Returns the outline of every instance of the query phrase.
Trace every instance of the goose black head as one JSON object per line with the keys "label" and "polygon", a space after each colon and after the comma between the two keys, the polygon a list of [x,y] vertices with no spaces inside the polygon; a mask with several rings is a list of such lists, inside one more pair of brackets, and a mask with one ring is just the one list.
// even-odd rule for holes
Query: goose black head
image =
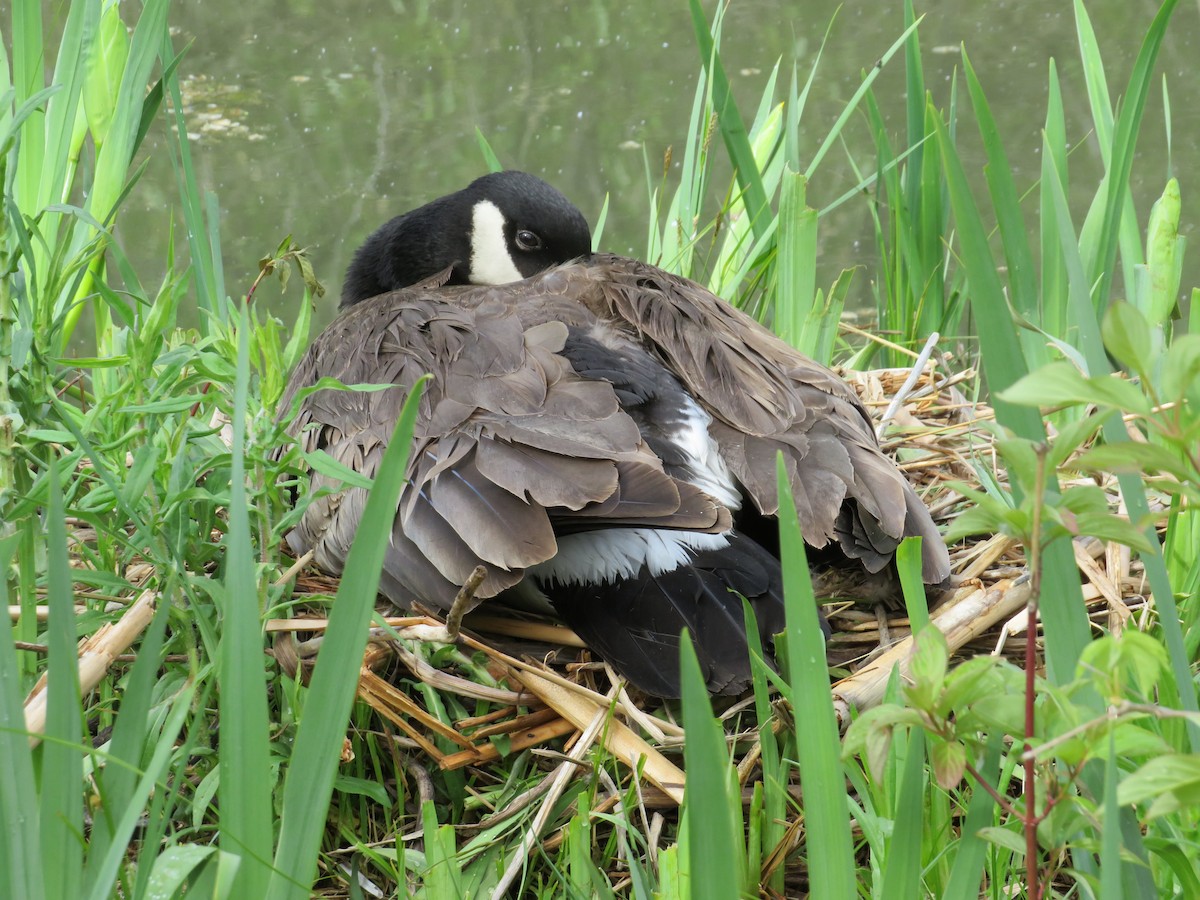
{"label": "goose black head", "polygon": [[388,222],[371,235],[355,255],[347,271],[340,305],[342,309],[379,294],[406,287],[453,266],[449,284],[500,284],[521,280],[551,267],[590,253],[591,233],[583,215],[564,195],[537,177],[513,170],[481,176],[463,190],[440,198]]}

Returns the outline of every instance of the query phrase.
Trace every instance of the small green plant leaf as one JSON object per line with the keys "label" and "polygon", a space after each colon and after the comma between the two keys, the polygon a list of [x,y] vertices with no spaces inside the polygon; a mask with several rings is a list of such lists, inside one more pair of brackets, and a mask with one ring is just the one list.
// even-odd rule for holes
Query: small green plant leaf
{"label": "small green plant leaf", "polygon": [[978,832],[980,837],[1023,858],[1025,853],[1025,845],[1023,837],[1010,829],[997,827],[985,827]]}
{"label": "small green plant leaf", "polygon": [[1169,669],[1169,660],[1162,644],[1144,633],[1128,628],[1119,636],[1107,635],[1089,644],[1081,655],[1079,665],[1080,677],[1090,678],[1102,694],[1112,703],[1118,702],[1135,690],[1144,698],[1150,698],[1160,679]]}
{"label": "small green plant leaf", "polygon": [[1147,229],[1146,263],[1150,276],[1150,289],[1148,301],[1142,309],[1151,326],[1165,325],[1177,305],[1181,276],[1182,254],[1182,242],[1178,233],[1179,229],[1181,206],[1180,188],[1176,178],[1169,178],[1161,197],[1153,204]]}
{"label": "small green plant leaf", "polygon": [[[1192,405],[1193,416],[1200,416],[1200,333],[1175,336],[1167,351],[1162,378],[1162,392],[1166,400],[1177,402],[1186,396]],[[1193,296],[1193,309],[1200,304],[1200,291]]]}
{"label": "small green plant leaf", "polygon": [[881,779],[885,770],[893,734],[896,727],[920,727],[924,721],[917,710],[894,704],[884,704],[864,711],[851,723],[843,740],[842,758],[847,759],[855,755],[865,755],[869,770],[876,779]]}
{"label": "small green plant leaf", "polygon": [[1141,311],[1131,304],[1123,301],[1114,301],[1105,312],[1101,327],[1104,346],[1118,362],[1139,375],[1143,375],[1150,370],[1152,347],[1150,327]]}
{"label": "small green plant leaf", "polygon": [[1200,754],[1174,754],[1153,759],[1125,778],[1118,787],[1118,801],[1121,805],[1140,804],[1152,801],[1146,818],[1155,818],[1184,807],[1195,807],[1200,804]]}
{"label": "small green plant leaf", "polygon": [[905,686],[905,694],[911,704],[919,710],[932,711],[943,689],[948,665],[948,646],[944,634],[936,627],[923,628],[916,637],[909,670],[911,683]]}
{"label": "small green plant leaf", "polygon": [[930,760],[933,766],[936,780],[943,789],[950,790],[959,784],[962,780],[967,760],[966,749],[963,745],[957,741],[932,740],[930,747]]}

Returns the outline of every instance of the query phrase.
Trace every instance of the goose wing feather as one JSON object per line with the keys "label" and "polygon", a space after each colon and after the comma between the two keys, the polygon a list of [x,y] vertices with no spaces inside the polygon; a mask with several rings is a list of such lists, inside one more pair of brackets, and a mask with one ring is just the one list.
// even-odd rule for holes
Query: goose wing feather
{"label": "goose wing feather", "polygon": [[[872,565],[880,557],[890,558],[900,540],[913,533],[925,536],[923,574],[928,583],[942,582],[949,574],[949,556],[927,511],[897,468],[881,452],[867,413],[851,387],[831,371],[807,358],[748,316],[724,302],[699,284],[627,258],[599,255],[579,267],[572,290],[578,301],[599,318],[624,322],[660,358],[715,419],[710,431],[730,468],[760,511],[771,515],[777,510],[774,458],[782,450],[805,539],[816,547],[836,540],[849,555]],[[844,510],[865,521],[848,530],[837,523]],[[869,534],[869,554],[860,536]]]}
{"label": "goose wing feather", "polygon": [[[539,314],[521,315],[515,292],[494,288],[442,288],[438,295],[420,286],[364,301],[344,313],[314,341],[290,380],[280,408],[288,411],[301,390],[328,376],[345,383],[388,383],[394,386],[375,392],[320,390],[304,396],[289,429],[306,451],[321,450],[370,478],[375,474],[401,407],[418,378],[428,372],[434,376],[421,401],[406,485],[402,491],[384,568],[383,591],[400,604],[418,598],[447,607],[467,574],[481,563],[488,573],[476,596],[482,600],[518,583],[525,569],[556,554],[555,528],[578,530],[616,524],[641,524],[717,532],[729,527],[729,513],[697,489],[669,476],[642,440],[636,424],[621,411],[610,384],[581,379],[560,355],[566,327]],[[288,539],[297,553],[312,549],[321,568],[340,573],[361,518],[367,492],[313,472],[312,487],[318,494]]]}

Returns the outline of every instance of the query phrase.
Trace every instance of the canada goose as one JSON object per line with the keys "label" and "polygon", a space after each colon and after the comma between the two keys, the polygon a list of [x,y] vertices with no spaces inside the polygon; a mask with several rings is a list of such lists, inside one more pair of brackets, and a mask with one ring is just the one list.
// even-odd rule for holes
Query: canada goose
{"label": "canada goose", "polygon": [[[316,339],[292,375],[280,408],[288,409],[296,392],[326,376],[348,383],[394,383],[397,388],[371,393],[320,391],[305,397],[290,428],[308,450],[320,448],[362,474],[373,476],[405,396],[422,373],[434,375],[422,399],[407,483],[401,494],[381,582],[381,591],[401,607],[414,599],[445,609],[476,564],[487,569],[477,601],[516,587],[540,589],[569,626],[632,683],[655,696],[678,697],[678,634],[689,627],[711,692],[739,694],[751,681],[740,596],[754,607],[765,646],[784,625],[780,565],[769,536],[776,503],[776,454],[782,450],[805,540],[875,572],[886,568],[903,536],[923,535],[925,583],[941,583],[949,574],[949,555],[928,512],[896,467],[881,452],[865,409],[845,382],[694,282],[629,258],[590,253],[590,231],[581,213],[558,191],[531,175],[510,171],[483,176],[466,188],[392,220],[369,237],[348,268],[339,317]],[[288,539],[296,553],[313,550],[318,567],[339,574],[360,519],[367,492],[355,486],[313,501]],[[327,475],[312,472],[312,489],[337,486]]]}

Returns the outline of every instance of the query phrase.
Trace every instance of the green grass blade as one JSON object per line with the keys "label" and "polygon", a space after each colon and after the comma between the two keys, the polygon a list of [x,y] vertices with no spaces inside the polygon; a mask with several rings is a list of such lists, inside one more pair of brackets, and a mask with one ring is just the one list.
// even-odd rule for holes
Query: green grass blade
{"label": "green grass blade", "polygon": [[[707,191],[709,171],[709,128],[711,115],[710,80],[700,77],[694,92],[682,162],[679,169],[679,185],[673,197],[660,233],[659,224],[652,219],[649,258],[675,273],[690,277],[694,272],[695,245],[694,224]],[[664,168],[660,194],[665,192],[667,172]],[[718,31],[721,11],[719,7],[714,31]]]}
{"label": "green grass blade", "polygon": [[880,897],[917,897],[921,895],[920,885],[922,869],[922,843],[925,827],[926,740],[924,731],[913,729],[905,742],[897,739],[897,750],[901,743],[906,743],[902,773],[895,805],[892,836],[889,843]]}
{"label": "green grass blade", "polygon": [[91,56],[99,21],[99,8],[97,4],[71,3],[69,7],[56,60],[52,83],[63,88],[46,103],[44,155],[39,161],[42,167],[40,184],[33,208],[40,210],[51,204],[66,202],[70,191],[68,172],[77,159],[79,150],[74,138],[74,130],[83,86],[86,60]]}
{"label": "green grass blade", "polygon": [[736,825],[735,807],[740,812],[740,800],[720,724],[714,717],[697,657],[690,637],[685,630],[680,646],[681,682],[682,689],[681,706],[687,739],[683,750],[687,777],[682,815],[686,819],[688,871],[691,883],[691,897],[697,900],[725,900],[739,896],[742,882],[740,868],[730,857],[744,863],[743,837]]}
{"label": "green grass blade", "polygon": [[[12,83],[15,90],[15,106],[19,107],[43,89],[46,66],[46,55],[42,26],[42,3],[16,3],[11,6],[12,24]],[[20,125],[20,153],[15,174],[15,194],[25,215],[34,215],[37,211],[36,201],[39,191],[42,162],[45,158],[45,111],[40,109],[31,113]]]}
{"label": "green grass blade", "polygon": [[269,881],[273,831],[271,796],[272,778],[268,754],[268,723],[260,596],[249,521],[245,467],[245,425],[250,372],[249,356],[250,316],[243,305],[238,331],[238,351],[234,401],[230,501],[218,676],[221,700],[219,725],[220,745],[220,850],[241,859],[237,875],[237,896],[264,897]]}
{"label": "green grass blade", "polygon": [[859,102],[868,91],[884,67],[906,43],[919,24],[919,20],[908,27],[880,58],[878,62],[867,72],[858,88],[841,112],[818,150],[813,156],[804,174],[810,180],[823,158],[832,147],[856,109]]}
{"label": "green grass blade", "polygon": [[493,173],[503,171],[504,167],[491,145],[481,130],[478,126],[475,129],[476,141],[480,150],[489,173]]}
{"label": "green grass blade", "polygon": [[[961,828],[960,837],[951,872],[944,894],[947,898],[979,898],[986,857],[990,844],[979,835],[980,830],[993,824],[995,802],[983,787],[975,785]],[[980,773],[986,778],[993,778],[998,771],[1005,738],[1003,734],[997,732],[989,736]]]}
{"label": "green grass blade", "polygon": [[[785,836],[790,763],[782,759],[781,743],[786,737],[776,737],[773,726],[775,718],[771,702],[771,680],[774,674],[765,663],[762,644],[753,610],[749,603],[743,600],[744,621],[750,655],[756,717],[760,743],[762,782],[761,822],[758,827],[760,853],[767,853],[781,842]],[[785,867],[781,866],[775,869],[767,885],[781,895],[784,888]],[[760,879],[762,857],[757,860],[758,869],[750,868],[747,878]],[[756,861],[752,853],[748,861],[752,866]]]}
{"label": "green grass blade", "polygon": [[[1039,301],[1034,261],[1026,235],[1026,227],[1020,207],[1020,199],[999,131],[984,92],[968,56],[964,50],[963,62],[969,92],[988,162],[985,171],[989,192],[996,214],[1008,268],[1009,295],[1013,306],[1025,317],[1037,321]],[[1036,333],[1023,331],[1021,335],[1026,361],[1049,361],[1044,339]]]}
{"label": "green grass blade", "polygon": [[785,131],[785,158],[788,166],[794,171],[800,171],[800,122],[823,54],[833,29],[838,14],[836,9],[827,26],[810,68],[803,89],[796,93],[797,71],[794,64],[791,81],[790,100],[787,104],[787,121]]}
{"label": "green grass blade", "polygon": [[788,170],[783,176],[778,223],[778,289],[775,310],[774,330],[786,341],[811,356],[821,328],[809,330],[806,326],[815,306],[815,290],[818,221],[817,212],[806,204],[806,178],[799,173]]}
{"label": "green grass blade", "polygon": [[[106,139],[98,146],[94,173],[85,208],[97,221],[109,223],[126,189],[126,176],[132,161],[143,111],[147,101],[147,84],[167,30],[167,13],[170,0],[148,0],[143,5],[133,32]],[[107,306],[97,304],[94,308],[98,341],[97,352],[106,353],[109,335]],[[93,256],[87,277],[73,295],[77,301],[91,293],[93,276],[102,269],[103,255]],[[60,336],[60,347],[66,346],[82,311],[82,304],[76,303],[68,311]],[[84,234],[76,238],[78,248],[94,235]]]}
{"label": "green grass blade", "polygon": [[280,837],[275,860],[277,870],[270,887],[270,898],[306,898],[316,874],[317,857],[342,743],[357,684],[362,657],[400,490],[405,481],[412,433],[424,383],[420,381],[407,398],[371,490],[355,540],[350,551],[312,678],[284,786]]}
{"label": "green grass blade", "polygon": [[1102,833],[1100,856],[1100,900],[1122,900],[1125,896],[1122,883],[1120,854],[1123,844],[1120,826],[1120,809],[1117,798],[1118,773],[1119,767],[1116,756],[1113,733],[1109,732],[1109,751],[1103,762],[1104,778]]}
{"label": "green grass blade", "polygon": [[913,150],[906,172],[906,198],[909,213],[919,221],[922,204],[921,184],[924,167],[924,150],[926,103],[926,95],[920,49],[919,30],[912,28],[916,21],[912,0],[904,0],[904,24],[906,29],[912,29],[905,45],[905,77],[906,81],[905,100],[907,143]]}
{"label": "green grass blade", "polygon": [[928,605],[922,575],[922,537],[912,536],[903,539],[896,552],[896,566],[899,576],[906,609],[911,625],[911,632],[915,635],[929,623]]}
{"label": "green grass blade", "polygon": [[461,867],[456,856],[454,830],[451,825],[439,825],[433,801],[425,801],[422,805],[422,822],[425,839],[425,856],[426,866],[422,876],[430,898],[441,897],[463,897]]}
{"label": "green grass blade", "polygon": [[744,123],[699,0],[689,0],[695,34],[703,63],[708,72],[712,88],[713,104],[718,116],[720,131],[740,186],[751,227],[756,237],[763,235],[771,217],[767,196]]}
{"label": "green grass blade", "polygon": [[[171,603],[162,601],[141,642],[136,660],[121,693],[120,711],[113,726],[108,763],[98,770],[95,777],[101,804],[94,812],[94,820],[83,884],[96,885],[104,881],[92,871],[116,840],[114,830],[118,817],[131,806],[144,746],[150,733],[148,721]],[[165,740],[173,744],[175,733],[159,738],[160,743]],[[126,852],[122,842],[121,853]]]}
{"label": "green grass blade", "polygon": [[95,177],[87,208],[99,221],[106,221],[112,213],[116,199],[123,189],[141,116],[146,90],[152,69],[162,46],[162,37],[166,32],[169,0],[148,0],[143,6],[133,33],[126,67],[122,77],[107,139],[97,154]]}
{"label": "green grass blade", "polygon": [[0,759],[5,760],[0,772],[0,896],[41,900],[45,895],[40,864],[41,857],[38,821],[38,809],[31,754],[26,730],[21,683],[11,622],[7,612],[10,602],[7,573],[19,539],[16,534],[0,538],[0,609],[5,609],[7,614],[0,616]]}
{"label": "green grass blade", "polygon": [[[1114,265],[1119,241],[1124,249],[1130,241],[1122,239],[1122,222],[1132,223],[1125,228],[1134,227],[1132,216],[1124,214],[1129,192],[1129,181],[1134,152],[1156,59],[1170,18],[1179,0],[1165,0],[1148,30],[1138,54],[1114,129],[1111,157],[1106,175],[1108,189],[1096,257],[1091,273],[1097,283],[1093,296],[1096,303],[1104,305],[1110,296]],[[1128,271],[1126,295],[1132,297],[1132,266],[1141,258],[1125,254],[1125,267]],[[1134,248],[1141,248],[1135,227],[1132,235]]]}
{"label": "green grass blade", "polygon": [[1049,64],[1047,109],[1043,136],[1041,170],[1041,185],[1039,193],[1041,277],[1041,326],[1051,335],[1066,336],[1069,310],[1067,279],[1059,237],[1056,208],[1048,185],[1050,177],[1059,179],[1060,189],[1066,192],[1068,184],[1067,142],[1064,110],[1060,84],[1055,63],[1052,59]]}
{"label": "green grass blade", "polygon": [[[164,81],[164,91],[171,99],[169,116],[171,124],[167,131],[169,137],[170,157],[180,195],[181,206],[185,225],[195,293],[200,308],[219,320],[223,315],[224,285],[218,283],[216,269],[220,264],[219,245],[212,243],[212,235],[205,221],[204,205],[192,162],[190,142],[188,138],[181,89],[173,70]],[[162,59],[171,59],[174,53],[169,33],[164,33],[162,40]],[[202,318],[206,323],[210,317],[206,316]]]}
{"label": "green grass blade", "polygon": [[848,898],[856,896],[853,853],[838,730],[830,692],[824,638],[818,620],[819,615],[808,571],[807,556],[781,453],[777,458],[780,544],[786,607],[787,693],[796,720],[805,726],[796,730],[797,755],[804,801],[811,894],[815,897]]}
{"label": "green grass blade", "polygon": [[83,856],[83,815],[81,789],[83,784],[81,708],[71,569],[68,556],[66,528],[58,459],[52,455],[49,461],[48,507],[46,528],[47,546],[47,601],[49,606],[47,686],[48,698],[45,739],[42,748],[39,815],[44,883],[47,897],[78,897]]}
{"label": "green grass blade", "polygon": [[992,258],[987,232],[971,192],[969,183],[956,150],[940,120],[935,126],[957,227],[962,263],[966,268],[970,285],[972,309],[977,320],[985,376],[993,398],[997,420],[1024,437],[1037,440],[1044,436],[1043,423],[1037,410],[1013,406],[995,395],[1028,373],[1002,285]]}
{"label": "green grass blade", "polygon": [[[883,878],[882,897],[915,897],[919,895],[922,869],[922,840],[927,828],[926,813],[929,806],[926,800],[927,747],[924,731],[913,730],[906,739],[897,737],[897,752],[903,746],[904,763],[893,815],[893,834],[889,845]],[[921,537],[911,537],[903,540],[897,550],[896,562],[914,637],[930,623],[921,572]]]}

